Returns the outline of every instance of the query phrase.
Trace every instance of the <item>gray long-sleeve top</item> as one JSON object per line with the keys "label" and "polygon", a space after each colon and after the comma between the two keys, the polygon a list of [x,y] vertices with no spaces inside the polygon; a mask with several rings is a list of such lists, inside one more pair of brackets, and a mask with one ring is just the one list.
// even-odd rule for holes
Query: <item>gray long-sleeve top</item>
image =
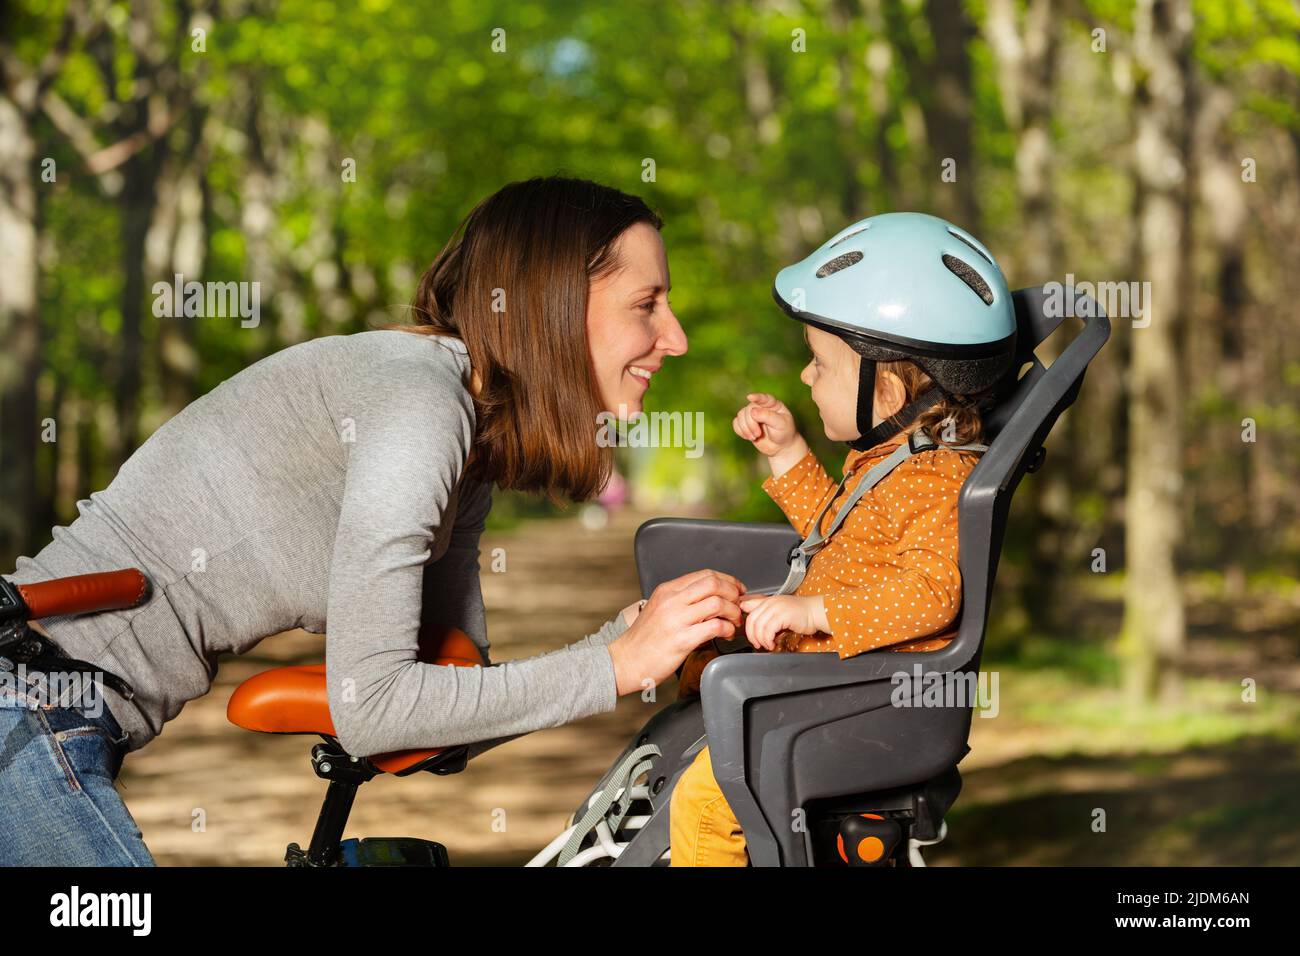
{"label": "gray long-sleeve top", "polygon": [[325,337],[285,348],[238,373],[164,423],[127,461],[107,488],[78,503],[79,517],[33,558],[20,557],[11,580],[19,584],[99,570],[138,567],[153,581],[153,596],[135,609],[40,621],[64,652],[124,677],[137,692],[132,702],[107,689],[104,701],[139,750],[187,703],[210,689],[221,652],[245,653],[265,636],[295,627],[324,634],[329,707],[341,745],[353,755],[489,741],[558,725],[614,708],[617,689],[608,644],[627,628],[621,614],[582,641],[534,658],[481,667],[437,666],[416,660],[421,624],[457,626],[472,638],[488,663],[488,643],[478,573],[478,543],[491,503],[491,487],[462,477],[475,425],[465,345],[454,339],[387,330]]}

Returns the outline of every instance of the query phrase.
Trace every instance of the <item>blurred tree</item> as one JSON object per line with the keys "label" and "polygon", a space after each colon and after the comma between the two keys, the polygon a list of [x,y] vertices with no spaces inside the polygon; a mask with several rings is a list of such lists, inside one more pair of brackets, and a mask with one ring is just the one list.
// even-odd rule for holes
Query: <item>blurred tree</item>
{"label": "blurred tree", "polygon": [[3,279],[0,283],[0,436],[0,500],[8,504],[0,513],[0,553],[9,553],[31,540],[36,530],[32,519],[42,514],[30,506],[38,501],[36,451],[40,444],[40,420],[37,397],[37,383],[40,371],[42,329],[38,297],[39,273],[38,252],[40,195],[37,184],[57,172],[38,157],[36,125],[44,98],[60,73],[77,26],[71,11],[62,18],[55,40],[35,65],[28,64],[7,38],[8,32],[0,33],[0,247],[4,254]]}
{"label": "blurred tree", "polygon": [[[1134,702],[1157,695],[1172,701],[1180,693],[1185,639],[1184,603],[1176,564],[1182,535],[1180,502],[1183,491],[1183,389],[1178,342],[1189,302],[1185,247],[1189,212],[1188,171],[1191,159],[1187,101],[1190,91],[1192,17],[1189,0],[1140,0],[1136,13],[1135,52],[1141,71],[1136,84],[1137,122],[1134,163],[1141,196],[1137,224],[1141,234],[1142,274],[1150,277],[1152,295],[1140,325],[1133,323],[1130,423],[1126,517],[1127,534],[1125,614],[1120,646],[1124,658],[1126,689]],[[1128,317],[1115,317],[1122,327]]]}

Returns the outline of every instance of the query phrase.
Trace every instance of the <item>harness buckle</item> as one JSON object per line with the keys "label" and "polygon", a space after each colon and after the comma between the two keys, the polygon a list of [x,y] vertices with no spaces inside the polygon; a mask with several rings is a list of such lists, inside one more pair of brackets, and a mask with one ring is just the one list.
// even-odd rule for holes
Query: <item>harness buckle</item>
{"label": "harness buckle", "polygon": [[923,433],[923,430],[918,428],[908,435],[907,442],[911,453],[915,454],[924,449],[933,448],[938,448],[937,443],[927,437],[927,441],[923,444],[918,446],[916,440],[918,435]]}

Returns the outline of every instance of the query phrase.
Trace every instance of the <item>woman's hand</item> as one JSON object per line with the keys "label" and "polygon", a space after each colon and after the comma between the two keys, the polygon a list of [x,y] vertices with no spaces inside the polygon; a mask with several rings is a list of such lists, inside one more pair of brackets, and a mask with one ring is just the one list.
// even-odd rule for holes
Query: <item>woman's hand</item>
{"label": "woman's hand", "polygon": [[779,476],[799,462],[810,451],[807,443],[797,430],[792,414],[781,401],[766,393],[751,393],[746,396],[750,403],[740,410],[733,421],[733,429],[737,435],[752,442],[757,451],[768,458],[773,476]]}
{"label": "woman's hand", "polygon": [[653,593],[627,630],[608,646],[615,670],[617,692],[619,696],[644,689],[647,679],[655,686],[674,674],[690,651],[714,637],[733,637],[742,617],[738,602],[744,592],[744,584],[729,574],[708,570],[701,570],[661,584]]}
{"label": "woman's hand", "polygon": [[774,650],[776,638],[782,631],[789,630],[799,634],[830,633],[823,601],[820,596],[801,597],[792,595],[774,596],[755,595],[740,600],[741,609],[748,615],[745,625],[746,638],[757,649]]}

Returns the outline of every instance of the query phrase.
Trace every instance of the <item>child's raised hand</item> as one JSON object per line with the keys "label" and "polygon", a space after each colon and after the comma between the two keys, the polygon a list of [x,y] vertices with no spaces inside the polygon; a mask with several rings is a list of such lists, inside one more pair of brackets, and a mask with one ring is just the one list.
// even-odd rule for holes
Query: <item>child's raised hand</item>
{"label": "child's raised hand", "polygon": [[746,396],[749,403],[740,410],[733,421],[733,428],[737,435],[752,442],[758,452],[770,458],[788,447],[800,437],[792,415],[784,404],[768,393],[751,393]]}
{"label": "child's raised hand", "polygon": [[799,634],[812,634],[829,631],[823,602],[821,596],[798,596],[792,595],[772,596],[752,595],[741,599],[739,603],[742,610],[747,616],[744,624],[746,636],[751,644],[757,649],[774,650],[777,636],[786,629]]}
{"label": "child's raised hand", "polygon": [[733,421],[733,428],[738,436],[752,442],[759,453],[767,457],[772,474],[777,477],[799,462],[809,451],[807,443],[796,428],[792,414],[781,401],[766,393],[751,393],[746,396],[750,403],[740,410]]}

